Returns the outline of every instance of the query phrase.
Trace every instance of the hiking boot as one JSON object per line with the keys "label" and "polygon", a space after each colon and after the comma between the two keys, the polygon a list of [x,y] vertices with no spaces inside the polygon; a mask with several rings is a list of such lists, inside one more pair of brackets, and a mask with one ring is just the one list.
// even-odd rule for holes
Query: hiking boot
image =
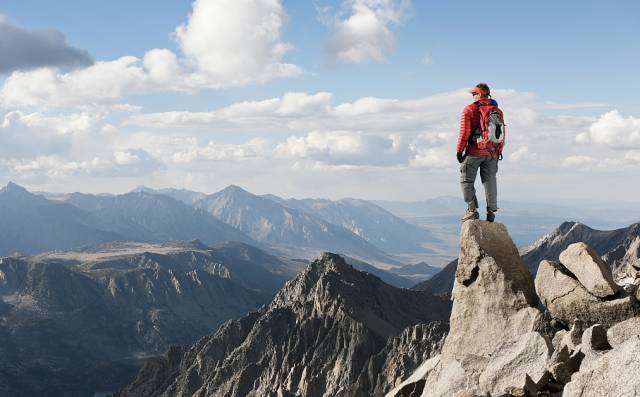
{"label": "hiking boot", "polygon": [[491,211],[487,211],[487,216],[486,220],[490,222],[494,222],[495,218],[495,213]]}
{"label": "hiking boot", "polygon": [[479,219],[479,213],[475,210],[467,210],[464,215],[462,219],[463,222],[468,220]]}

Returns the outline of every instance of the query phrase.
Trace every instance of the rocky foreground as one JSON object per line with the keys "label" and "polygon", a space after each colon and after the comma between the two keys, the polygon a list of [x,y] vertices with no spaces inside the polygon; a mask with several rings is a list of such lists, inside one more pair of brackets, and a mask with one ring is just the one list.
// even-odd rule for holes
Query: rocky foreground
{"label": "rocky foreground", "polygon": [[584,243],[574,243],[559,254],[559,261],[541,261],[534,281],[510,239],[504,226],[480,221],[469,221],[462,226],[461,251],[453,289],[453,305],[450,328],[441,353],[424,362],[413,374],[386,396],[445,396],[449,397],[502,396],[562,396],[566,397],[609,396],[634,396],[640,394],[640,316],[640,308],[637,295],[637,281],[621,286],[615,283],[610,268],[594,250]]}

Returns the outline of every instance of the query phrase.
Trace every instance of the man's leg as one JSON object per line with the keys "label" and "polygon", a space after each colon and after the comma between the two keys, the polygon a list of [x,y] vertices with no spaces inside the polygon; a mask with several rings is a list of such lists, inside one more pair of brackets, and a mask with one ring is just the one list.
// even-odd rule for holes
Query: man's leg
{"label": "man's leg", "polygon": [[477,173],[478,167],[482,159],[482,156],[467,155],[460,167],[460,182],[464,200],[467,204],[467,209],[468,213],[473,213],[477,211],[478,205],[475,188],[474,185]]}
{"label": "man's leg", "polygon": [[490,217],[489,213],[494,213],[498,210],[497,201],[497,180],[496,176],[498,169],[498,159],[486,155],[484,160],[480,165],[480,176],[484,187],[487,205],[488,217]]}

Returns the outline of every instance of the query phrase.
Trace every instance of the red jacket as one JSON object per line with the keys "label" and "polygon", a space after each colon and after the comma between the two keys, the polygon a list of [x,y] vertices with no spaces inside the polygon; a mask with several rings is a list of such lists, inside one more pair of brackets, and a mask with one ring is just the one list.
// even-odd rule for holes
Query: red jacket
{"label": "red jacket", "polygon": [[[478,149],[476,142],[469,142],[469,139],[474,131],[480,127],[480,112],[475,102],[465,107],[462,113],[460,121],[460,130],[458,140],[456,147],[456,153],[462,153],[466,149],[466,154],[477,155],[490,155],[497,156],[502,152],[503,142],[496,152],[480,149]],[[483,104],[497,106],[497,102],[490,98],[482,98],[477,101]]]}

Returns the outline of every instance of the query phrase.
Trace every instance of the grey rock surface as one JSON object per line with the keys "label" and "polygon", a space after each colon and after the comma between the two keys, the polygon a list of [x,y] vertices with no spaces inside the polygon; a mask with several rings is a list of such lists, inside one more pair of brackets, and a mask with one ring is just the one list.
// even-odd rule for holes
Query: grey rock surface
{"label": "grey rock surface", "polygon": [[423,363],[440,352],[449,328],[448,323],[436,321],[425,324],[418,324],[407,328],[398,336],[389,339],[384,349],[370,358],[366,373],[367,380],[363,379],[359,383],[375,385],[373,395],[380,396],[392,389],[409,376]]}
{"label": "grey rock surface", "polygon": [[527,382],[527,375],[536,385],[544,383],[547,362],[553,350],[551,342],[537,332],[532,332],[516,337],[505,343],[493,353],[486,367],[480,376],[479,381],[481,390],[490,392],[494,396],[518,388],[524,389]]}
{"label": "grey rock surface", "polygon": [[590,397],[613,396],[637,396],[640,392],[640,336],[633,336],[607,353],[585,365],[581,366],[580,371],[574,374],[564,389],[563,397]]}
{"label": "grey rock surface", "polygon": [[[481,375],[505,340],[518,339],[524,335],[529,335],[531,340],[535,340],[532,335],[537,335],[544,346],[543,361],[540,371],[530,371],[541,383],[547,358],[550,354],[551,342],[537,333],[529,334],[542,326],[543,316],[537,308],[538,301],[531,276],[519,257],[517,249],[510,238],[504,225],[482,221],[467,221],[462,226],[460,242],[461,247],[453,290],[453,307],[450,319],[450,331],[446,338],[439,362],[416,379],[416,374],[412,377],[414,384],[425,379],[422,396],[485,395],[494,384],[499,384],[500,379],[517,376],[503,369],[487,373],[485,380],[480,384]],[[514,362],[518,361],[518,353],[510,354],[506,346],[500,360],[496,359],[494,366],[505,365],[515,367]],[[532,386],[524,375],[520,381],[504,380],[515,388],[523,388]],[[525,336],[521,344],[526,345],[529,340]],[[536,343],[532,342],[532,350],[536,349]],[[518,350],[520,346],[516,344],[512,349]],[[520,347],[519,352],[527,349]]]}
{"label": "grey rock surface", "polygon": [[504,225],[477,220],[464,222],[461,231],[461,249],[453,292],[453,306],[450,321],[450,331],[443,348],[443,361],[449,358],[462,358],[469,354],[481,356],[488,356],[505,341],[533,330],[541,320],[541,314],[537,308],[538,298],[535,293],[533,279],[521,260],[516,247],[511,240]]}
{"label": "grey rock surface", "polygon": [[422,397],[444,397],[469,394],[474,393],[480,394],[478,386],[480,375],[490,359],[487,357],[469,354],[459,359],[450,358],[445,361],[441,360],[435,368],[427,374],[425,386],[423,390]]}
{"label": "grey rock surface", "polygon": [[569,382],[571,377],[574,372],[578,371],[583,358],[583,354],[576,354],[572,356],[570,350],[567,346],[563,346],[559,349],[554,350],[553,354],[550,360],[549,360],[547,369],[552,377],[558,384],[563,385]]}
{"label": "grey rock surface", "polygon": [[640,317],[633,317],[626,320],[613,325],[607,331],[607,339],[610,345],[615,348],[621,345],[628,339],[634,336],[640,335]]}
{"label": "grey rock surface", "polygon": [[590,293],[598,297],[603,298],[616,294],[621,288],[614,282],[610,268],[593,249],[583,242],[578,242],[571,245],[561,253],[559,259],[563,266],[565,266]]}
{"label": "grey rock surface", "polygon": [[[302,395],[309,396],[373,396],[377,381],[388,378],[383,374],[366,374],[368,368],[381,368],[370,359],[385,349],[403,351],[412,343],[389,343],[389,339],[401,335],[406,328],[436,320],[445,320],[450,312],[450,303],[424,292],[393,288],[372,275],[355,270],[339,256],[327,253],[313,263],[294,280],[290,281],[278,294],[271,304],[239,320],[230,321],[213,334],[203,338],[185,351],[181,358],[173,363],[166,357],[143,369],[133,383],[120,391],[117,396],[189,396],[193,395],[238,396]],[[391,364],[385,367],[394,372],[400,370],[399,361],[378,356],[379,362]],[[165,378],[167,373],[176,374],[170,379]],[[416,336],[410,330],[405,337]]]}
{"label": "grey rock surface", "polygon": [[572,273],[567,270],[561,263],[546,261],[541,261],[535,281],[536,290],[542,302],[550,312],[553,317],[562,321],[566,324],[570,324],[577,319],[584,323],[585,327],[598,323],[609,326],[634,316],[638,313],[638,303],[634,296],[627,295],[622,291],[612,299],[601,299],[589,293],[575,277]]}

